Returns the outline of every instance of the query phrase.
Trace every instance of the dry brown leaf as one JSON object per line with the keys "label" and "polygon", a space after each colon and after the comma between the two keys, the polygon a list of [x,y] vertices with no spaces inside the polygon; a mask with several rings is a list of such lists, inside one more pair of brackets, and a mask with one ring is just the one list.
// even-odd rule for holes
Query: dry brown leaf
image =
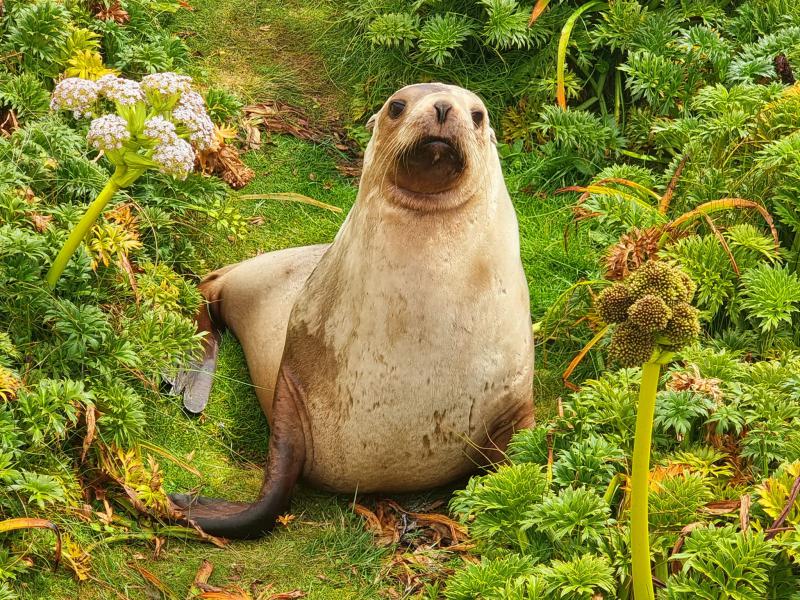
{"label": "dry brown leaf", "polygon": [[153,573],[136,564],[130,564],[129,566],[139,573],[145,581],[154,587],[167,598],[171,600],[178,598],[173,591]]}
{"label": "dry brown leaf", "polygon": [[0,134],[3,137],[8,137],[19,128],[19,122],[15,112],[11,109],[6,108],[4,109],[0,109]]}
{"label": "dry brown leaf", "polygon": [[748,494],[743,494],[740,499],[740,527],[743,533],[749,530],[750,517],[751,496]]}
{"label": "dry brown leaf", "polygon": [[360,177],[362,170],[362,163],[359,161],[351,163],[341,163],[336,165],[336,170],[341,174],[346,177],[356,178]]}
{"label": "dry brown leaf", "polygon": [[723,500],[708,502],[703,508],[703,512],[713,515],[721,515],[730,514],[736,512],[740,509],[741,503],[741,499],[733,499],[729,500]]}
{"label": "dry brown leaf", "polygon": [[253,600],[253,597],[245,590],[237,586],[233,586],[223,589],[200,584],[200,588],[211,588],[199,594],[198,598],[212,600]]}
{"label": "dry brown leaf", "polygon": [[32,222],[36,230],[41,233],[46,230],[54,218],[50,215],[43,215],[38,213],[32,212],[34,213],[27,213]]}
{"label": "dry brown leaf", "polygon": [[636,228],[621,236],[618,242],[609,248],[606,255],[606,278],[612,280],[620,280],[626,277],[645,262],[656,257],[659,249],[658,244],[663,231],[658,227],[653,227],[642,230]]}
{"label": "dry brown leaf", "polygon": [[93,406],[88,406],[85,412],[86,430],[86,434],[83,441],[80,462],[84,462],[89,449],[95,437],[96,431],[97,409]]}
{"label": "dry brown leaf", "polygon": [[216,145],[209,149],[198,152],[196,158],[197,165],[202,172],[209,175],[217,175],[231,187],[238,190],[247,185],[255,176],[255,172],[243,163],[236,148],[225,143],[226,132],[215,126]]}
{"label": "dry brown leaf", "polygon": [[290,514],[284,514],[286,515],[281,515],[277,517],[277,522],[281,525],[285,527],[291,523],[296,520],[296,515]]}
{"label": "dry brown leaf", "polygon": [[107,21],[113,21],[119,24],[124,24],[130,22],[130,17],[128,12],[124,10],[118,0],[116,0],[107,6],[102,1],[94,3],[93,9],[96,18]]}
{"label": "dry brown leaf", "polygon": [[288,592],[280,593],[273,594],[265,597],[265,600],[292,600],[301,598],[305,598],[307,594],[299,589]]}

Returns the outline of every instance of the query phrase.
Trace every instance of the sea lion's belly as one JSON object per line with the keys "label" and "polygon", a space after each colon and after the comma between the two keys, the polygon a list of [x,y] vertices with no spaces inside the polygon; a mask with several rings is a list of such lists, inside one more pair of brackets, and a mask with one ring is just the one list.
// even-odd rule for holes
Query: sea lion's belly
{"label": "sea lion's belly", "polygon": [[448,483],[487,463],[486,455],[497,432],[528,425],[532,413],[531,398],[532,354],[529,313],[516,305],[490,319],[475,318],[453,311],[415,323],[404,322],[398,311],[382,323],[363,312],[348,340],[334,355],[337,377],[332,382],[303,378],[310,383],[305,399],[313,456],[307,461],[304,476],[312,485],[340,492],[369,491],[398,492],[426,489]]}

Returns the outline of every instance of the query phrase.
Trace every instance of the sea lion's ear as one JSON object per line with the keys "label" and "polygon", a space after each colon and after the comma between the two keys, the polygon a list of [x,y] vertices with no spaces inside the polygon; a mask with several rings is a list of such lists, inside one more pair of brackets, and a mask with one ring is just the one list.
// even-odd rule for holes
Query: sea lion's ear
{"label": "sea lion's ear", "polygon": [[497,140],[496,135],[494,129],[490,127],[489,130],[490,140],[492,144],[497,145]]}
{"label": "sea lion's ear", "polygon": [[365,126],[368,131],[372,132],[374,129],[375,123],[377,119],[378,113],[374,113],[367,121]]}

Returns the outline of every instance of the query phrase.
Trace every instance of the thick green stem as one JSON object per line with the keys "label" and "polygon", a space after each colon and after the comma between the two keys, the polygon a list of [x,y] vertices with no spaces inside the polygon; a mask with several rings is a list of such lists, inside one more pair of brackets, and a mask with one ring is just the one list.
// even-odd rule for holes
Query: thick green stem
{"label": "thick green stem", "polygon": [[86,236],[109,201],[121,187],[120,182],[122,175],[118,170],[109,180],[95,200],[89,206],[86,212],[70,234],[66,242],[55,259],[46,276],[46,280],[50,288],[54,288],[74,252]]}
{"label": "thick green stem", "polygon": [[648,512],[649,466],[655,404],[660,372],[660,364],[653,362],[647,362],[643,366],[636,425],[633,455],[631,490],[631,536],[632,574],[634,594],[634,600],[653,600],[654,596],[651,569],[651,557],[649,543],[649,519]]}

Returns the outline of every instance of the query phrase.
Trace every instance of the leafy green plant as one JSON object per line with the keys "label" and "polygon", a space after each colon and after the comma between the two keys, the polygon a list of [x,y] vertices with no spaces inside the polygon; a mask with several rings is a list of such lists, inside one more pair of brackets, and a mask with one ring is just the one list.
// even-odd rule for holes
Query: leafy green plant
{"label": "leafy green plant", "polygon": [[524,526],[529,508],[541,500],[547,488],[547,483],[540,466],[532,463],[500,466],[497,471],[480,477],[473,477],[465,489],[456,491],[450,504],[451,510],[465,520],[470,520],[470,530],[481,542],[487,550],[507,547],[512,549],[525,551],[529,550],[534,540],[528,536]]}

